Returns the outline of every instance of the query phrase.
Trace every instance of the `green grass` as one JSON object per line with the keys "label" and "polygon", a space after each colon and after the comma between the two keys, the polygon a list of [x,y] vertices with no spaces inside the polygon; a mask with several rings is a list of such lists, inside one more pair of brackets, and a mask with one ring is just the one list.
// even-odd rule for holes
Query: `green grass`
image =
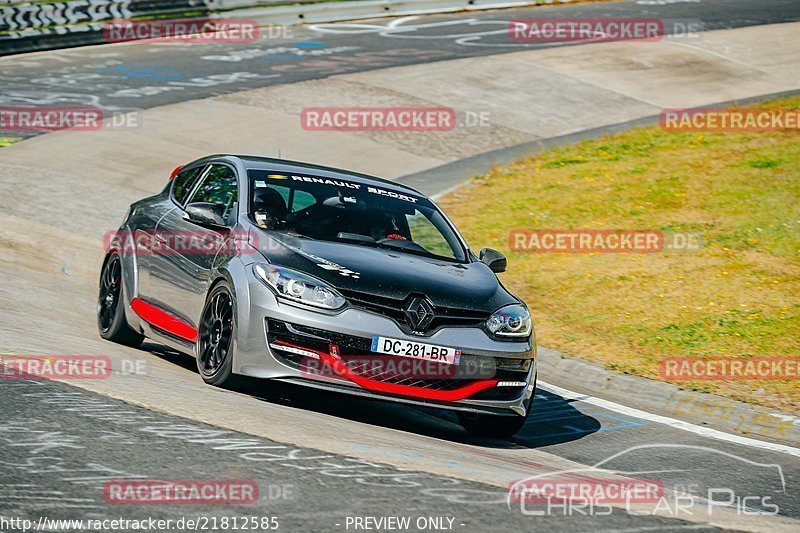
{"label": "green grass", "polygon": [[9,146],[14,143],[19,141],[23,139],[20,137],[0,137],[0,147],[4,147]]}
{"label": "green grass", "polygon": [[[474,248],[493,247],[509,255],[509,271],[501,276],[507,285],[529,303],[533,311],[540,343],[621,371],[659,379],[662,357],[705,357],[800,356],[800,132],[682,134],[649,127],[557,149],[488,172],[440,201]],[[507,236],[512,229],[632,229],[698,232],[704,244],[700,251],[650,254],[556,254],[511,252]],[[682,383],[684,387],[800,412],[800,387],[797,381]],[[800,97],[758,106],[800,109]]]}

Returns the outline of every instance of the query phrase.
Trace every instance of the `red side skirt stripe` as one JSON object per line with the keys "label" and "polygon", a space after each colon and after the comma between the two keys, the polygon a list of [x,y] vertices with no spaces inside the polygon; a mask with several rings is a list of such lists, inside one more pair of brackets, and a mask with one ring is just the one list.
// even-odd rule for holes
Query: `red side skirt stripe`
{"label": "red side skirt stripe", "polygon": [[197,338],[197,330],[183,320],[168,312],[145,301],[138,298],[134,298],[131,303],[131,307],[136,314],[151,325],[168,332],[178,337],[191,342],[195,342]]}

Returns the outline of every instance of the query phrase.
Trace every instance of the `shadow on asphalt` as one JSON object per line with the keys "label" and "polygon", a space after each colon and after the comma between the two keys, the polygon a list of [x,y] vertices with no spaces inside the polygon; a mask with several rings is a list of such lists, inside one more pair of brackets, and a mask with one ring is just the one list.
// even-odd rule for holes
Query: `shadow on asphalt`
{"label": "shadow on asphalt", "polygon": [[[251,378],[245,378],[236,391],[255,397],[262,401],[383,427],[409,432],[449,441],[491,448],[535,448],[575,441],[600,430],[602,424],[595,418],[583,413],[572,405],[573,400],[567,400],[556,394],[540,390],[536,394],[533,409],[525,426],[510,440],[473,437],[459,425],[456,415],[452,411],[423,407],[414,407],[393,402],[360,398],[341,393],[321,390],[283,382]],[[191,357],[148,341],[140,348],[166,361],[197,373],[195,360]]]}

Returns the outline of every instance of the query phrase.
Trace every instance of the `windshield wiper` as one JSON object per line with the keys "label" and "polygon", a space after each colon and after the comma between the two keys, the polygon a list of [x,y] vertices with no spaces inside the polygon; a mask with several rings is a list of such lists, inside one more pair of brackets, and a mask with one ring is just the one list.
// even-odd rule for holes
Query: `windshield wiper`
{"label": "windshield wiper", "polygon": [[356,233],[344,232],[339,232],[336,239],[349,241],[366,244],[375,243],[375,239],[373,237],[361,234]]}

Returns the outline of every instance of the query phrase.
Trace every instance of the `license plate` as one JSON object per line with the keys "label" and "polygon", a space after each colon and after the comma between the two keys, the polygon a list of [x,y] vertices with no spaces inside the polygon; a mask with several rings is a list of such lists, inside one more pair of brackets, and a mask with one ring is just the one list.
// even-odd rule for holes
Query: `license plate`
{"label": "license plate", "polygon": [[372,341],[371,352],[420,359],[430,361],[452,364],[458,364],[461,356],[461,350],[456,348],[435,345],[403,340],[374,336]]}

